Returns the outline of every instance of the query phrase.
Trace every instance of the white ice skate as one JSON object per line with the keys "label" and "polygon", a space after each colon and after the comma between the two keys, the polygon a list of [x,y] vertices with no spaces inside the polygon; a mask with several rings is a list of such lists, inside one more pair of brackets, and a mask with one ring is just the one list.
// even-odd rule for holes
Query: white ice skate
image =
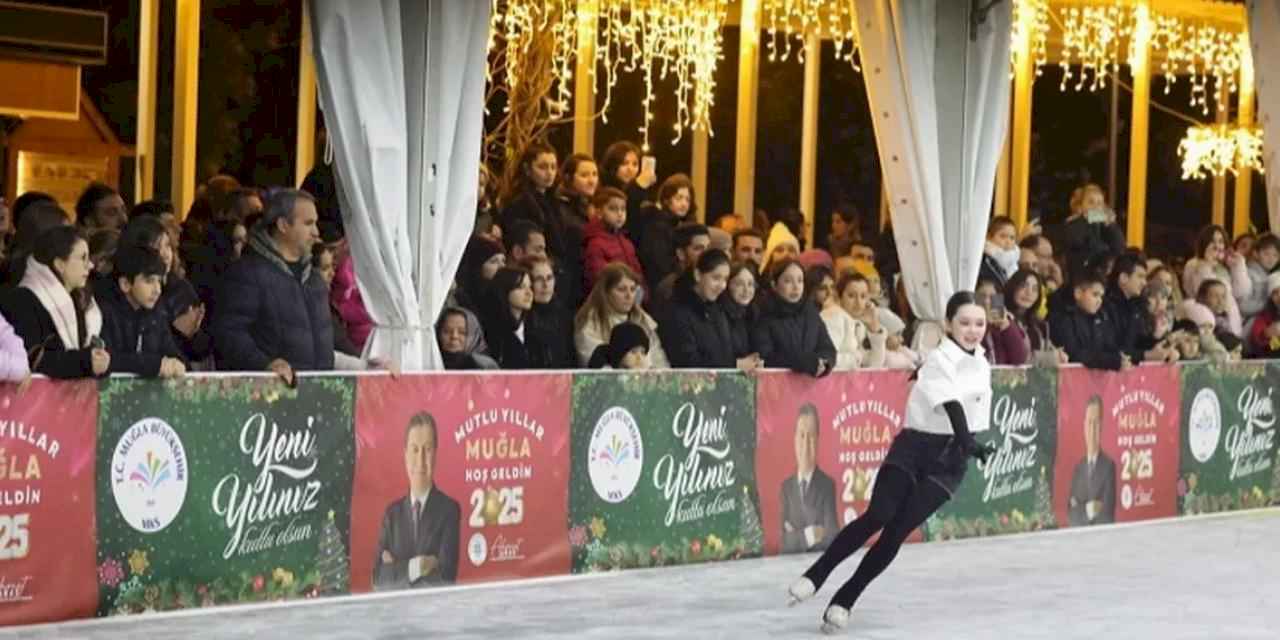
{"label": "white ice skate", "polygon": [[836,605],[830,605],[826,610],[824,614],[821,630],[824,634],[829,635],[837,634],[842,631],[847,627],[850,615],[850,610]]}
{"label": "white ice skate", "polygon": [[816,591],[814,583],[806,577],[802,576],[790,585],[788,589],[788,599],[787,606],[792,607],[812,597]]}

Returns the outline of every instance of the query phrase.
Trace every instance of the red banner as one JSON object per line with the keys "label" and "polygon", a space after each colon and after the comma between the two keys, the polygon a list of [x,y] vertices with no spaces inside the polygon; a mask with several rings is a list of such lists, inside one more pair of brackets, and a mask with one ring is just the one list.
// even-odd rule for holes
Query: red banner
{"label": "red banner", "polygon": [[1180,409],[1178,368],[1171,366],[1142,366],[1126,372],[1106,372],[1073,367],[1060,370],[1059,395],[1058,446],[1055,465],[1054,500],[1056,516],[1061,527],[1135,521],[1172,516],[1177,514],[1176,487],[1179,465],[1179,421]]}
{"label": "red banner", "polygon": [[[567,498],[571,375],[480,375],[458,374],[360,378],[357,386],[356,459],[351,528],[351,590],[356,592],[569,573],[570,557],[567,530]],[[423,477],[431,477],[431,487],[415,523],[411,496],[414,479],[421,486]],[[432,461],[425,431],[417,427],[433,421],[438,436]]]}
{"label": "red banner", "polygon": [[[825,548],[841,527],[855,519],[868,505],[878,468],[903,423],[910,371],[878,371],[838,372],[821,379],[787,373],[767,373],[757,377],[757,469],[766,554],[789,553]],[[911,535],[913,541],[922,539],[919,530]]]}
{"label": "red banner", "polygon": [[96,381],[58,382],[36,379],[24,391],[9,383],[0,387],[0,625],[25,624],[93,616],[97,606],[98,594],[95,572],[95,540],[91,532],[95,518],[94,467],[96,439],[97,386]]}

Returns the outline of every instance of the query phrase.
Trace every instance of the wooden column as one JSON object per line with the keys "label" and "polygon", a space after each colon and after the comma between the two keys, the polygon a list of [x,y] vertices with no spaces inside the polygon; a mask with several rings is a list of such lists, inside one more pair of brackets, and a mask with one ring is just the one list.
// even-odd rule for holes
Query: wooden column
{"label": "wooden column", "polygon": [[[1226,207],[1227,175],[1214,176],[1212,191],[1212,224],[1226,228]],[[1229,95],[1224,84],[1218,94],[1215,121],[1218,125],[1224,125],[1228,122],[1229,104]]]}
{"label": "wooden column", "polygon": [[[1255,86],[1252,54],[1246,25],[1241,53],[1242,56],[1238,92],[1238,126],[1249,128],[1253,126],[1255,107]],[[1233,236],[1238,236],[1248,231],[1251,225],[1251,199],[1252,177],[1250,168],[1240,169],[1235,179],[1234,210],[1233,217]]]}
{"label": "wooden column", "polygon": [[757,102],[759,71],[759,0],[741,0],[738,101],[735,157],[734,212],[741,216],[748,226],[752,224],[754,212],[754,201],[757,119]]}
{"label": "wooden column", "polygon": [[200,33],[200,0],[177,0],[175,32],[175,63],[171,198],[179,217],[185,217],[193,201],[196,184],[195,180]]}
{"label": "wooden column", "polygon": [[153,198],[155,177],[155,142],[159,16],[159,0],[140,0],[138,84],[137,105],[137,124],[135,166],[135,203]]}
{"label": "wooden column", "polygon": [[[708,175],[709,131],[704,128],[695,128],[692,132],[692,150],[691,173],[696,206],[700,221],[705,223],[712,219],[713,213],[706,210]],[[713,212],[717,215],[724,212]]]}
{"label": "wooden column", "polygon": [[1035,78],[1035,62],[1030,50],[1030,12],[1023,12],[1025,24],[1016,32],[1022,34],[1021,41],[1012,43],[1013,50],[1020,52],[1014,72],[1013,107],[1013,117],[1010,136],[1010,162],[1008,194],[1008,214],[1020,230],[1026,224],[1029,201],[1030,146],[1032,118],[1032,91]]}
{"label": "wooden column", "polygon": [[317,108],[317,93],[316,76],[310,13],[310,0],[302,0],[302,19],[300,39],[299,68],[299,98],[298,102],[295,174],[295,185],[300,186],[307,175],[316,164],[316,151],[315,147]]}
{"label": "wooden column", "polygon": [[1153,28],[1150,12],[1149,0],[1138,0],[1136,20],[1132,37],[1134,54],[1132,59],[1131,72],[1133,77],[1132,116],[1130,149],[1129,196],[1128,202],[1126,242],[1128,246],[1144,247],[1145,243],[1149,113],[1151,75],[1150,70],[1150,41]]}
{"label": "wooden column", "polygon": [[595,111],[596,107],[595,58],[598,21],[598,0],[578,0],[577,50],[574,83],[574,152],[594,156]]}
{"label": "wooden column", "polygon": [[822,48],[820,34],[815,31],[806,37],[805,48],[803,99],[803,118],[801,146],[800,193],[799,203],[806,220],[806,247],[814,247],[814,229],[816,217],[816,179],[821,57]]}

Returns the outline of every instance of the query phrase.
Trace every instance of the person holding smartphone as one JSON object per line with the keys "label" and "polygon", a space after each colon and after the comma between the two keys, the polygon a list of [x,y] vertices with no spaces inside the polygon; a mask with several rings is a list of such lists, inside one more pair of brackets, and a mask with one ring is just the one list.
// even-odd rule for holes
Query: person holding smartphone
{"label": "person holding smartphone", "polygon": [[651,200],[650,190],[656,182],[656,160],[651,156],[644,155],[639,147],[630,141],[623,140],[611,144],[604,153],[600,166],[600,182],[605,186],[617,188],[627,195],[627,214],[625,231],[635,245],[639,247],[643,239],[642,234],[648,220],[643,211],[645,204]]}
{"label": "person holding smartphone", "polygon": [[1070,201],[1071,213],[1065,223],[1066,254],[1069,262],[1082,262],[1093,256],[1104,253],[1115,255],[1123,252],[1126,244],[1124,234],[1118,225],[1115,211],[1107,205],[1105,194],[1097,184],[1090,183],[1076,189],[1073,193]]}
{"label": "person holding smartphone", "polygon": [[985,311],[987,315],[986,332],[982,341],[986,357],[989,363],[995,365],[1019,365],[1026,364],[1030,358],[1030,349],[1022,346],[1030,343],[1021,326],[1016,323],[1006,307],[1004,294],[998,282],[988,278],[980,278],[975,289],[975,295],[977,302]]}

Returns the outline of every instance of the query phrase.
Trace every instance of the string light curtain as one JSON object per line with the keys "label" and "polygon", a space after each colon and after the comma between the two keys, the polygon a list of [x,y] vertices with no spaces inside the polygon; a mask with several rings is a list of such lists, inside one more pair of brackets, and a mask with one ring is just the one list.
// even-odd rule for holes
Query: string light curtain
{"label": "string light curtain", "polygon": [[860,52],[893,225],[907,296],[921,322],[913,342],[917,348],[932,349],[943,338],[942,323],[946,302],[957,289],[972,289],[977,278],[999,156],[1008,127],[1010,85],[1002,63],[1009,59],[1011,10],[1008,2],[995,5],[970,40],[969,3],[924,3],[915,0],[856,0]]}
{"label": "string light curtain", "polygon": [[[1029,48],[1035,58],[1037,75],[1048,62],[1049,43],[1059,43],[1058,64],[1063,70],[1061,89],[1096,91],[1107,86],[1108,72],[1117,72],[1134,57],[1134,29],[1140,25],[1138,3],[1119,0],[1077,0],[1059,4],[1050,0],[1015,0],[1016,26],[1030,31]],[[1222,24],[1175,15],[1154,7],[1149,10],[1150,45],[1153,59],[1161,59],[1160,72],[1165,82],[1164,93],[1168,94],[1180,76],[1186,76],[1191,84],[1191,105],[1207,116],[1210,112],[1210,97],[1216,102],[1221,95],[1235,95],[1244,44],[1242,33]],[[1014,56],[1023,54],[1015,45]],[[1013,36],[1018,43],[1020,34],[1016,30]]]}
{"label": "string light curtain", "polygon": [[815,33],[832,41],[836,59],[850,64],[856,70],[861,70],[856,61],[857,41],[854,0],[764,0],[760,7],[762,22],[766,36],[765,40],[769,61],[788,61],[795,52],[795,60],[804,64],[804,43],[807,36]]}
{"label": "string light curtain", "polygon": [[[677,120],[672,124],[674,145],[690,128],[711,131],[710,111],[714,103],[715,71],[723,53],[723,28],[728,12],[729,0],[682,0],[676,3],[659,0],[596,0],[595,13],[597,24],[593,74],[604,73],[601,117],[606,123],[613,90],[621,73],[641,73],[645,87],[643,121],[638,129],[644,150],[649,150],[657,81],[669,78],[676,79]],[[491,0],[490,48],[503,47],[508,59],[506,77],[502,79],[514,90],[522,80],[518,75],[520,56],[531,55],[536,34],[550,30],[553,40],[552,63],[556,75],[548,98],[553,119],[564,115],[572,101],[573,74],[579,49],[577,21],[592,19],[591,14],[579,14],[578,0]]]}

